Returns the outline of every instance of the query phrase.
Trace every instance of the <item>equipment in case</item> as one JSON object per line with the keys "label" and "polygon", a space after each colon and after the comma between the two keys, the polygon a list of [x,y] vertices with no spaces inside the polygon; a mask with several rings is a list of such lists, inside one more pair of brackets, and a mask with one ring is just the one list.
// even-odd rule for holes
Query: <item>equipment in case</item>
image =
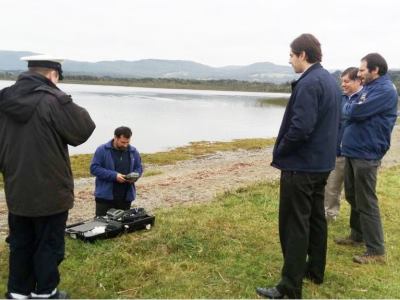
{"label": "equipment in case", "polygon": [[154,225],[155,217],[149,214],[142,208],[135,208],[124,211],[117,209],[109,209],[106,216],[99,217],[67,226],[65,231],[71,238],[78,239],[89,242],[99,239],[105,239],[114,237],[118,235],[144,229],[149,229]]}

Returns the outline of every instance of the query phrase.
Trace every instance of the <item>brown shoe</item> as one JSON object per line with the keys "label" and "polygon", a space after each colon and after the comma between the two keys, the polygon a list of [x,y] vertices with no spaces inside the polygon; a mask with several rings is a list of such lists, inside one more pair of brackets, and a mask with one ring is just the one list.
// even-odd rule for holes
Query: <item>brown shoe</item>
{"label": "brown shoe", "polygon": [[340,238],[338,238],[334,239],[334,242],[339,245],[354,246],[362,246],[364,245],[363,241],[357,241],[353,239],[349,236],[348,237]]}
{"label": "brown shoe", "polygon": [[386,262],[386,258],[384,254],[382,255],[378,255],[370,254],[366,252],[362,255],[357,255],[353,257],[353,262],[361,264],[375,264],[373,263],[381,264],[385,264]]}

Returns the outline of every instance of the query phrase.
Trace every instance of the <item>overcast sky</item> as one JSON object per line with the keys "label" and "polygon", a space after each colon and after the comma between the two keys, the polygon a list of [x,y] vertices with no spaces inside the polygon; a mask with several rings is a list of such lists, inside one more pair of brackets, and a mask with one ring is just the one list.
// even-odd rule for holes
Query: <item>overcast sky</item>
{"label": "overcast sky", "polygon": [[400,68],[400,0],[337,0],[333,1],[313,0],[113,0],[0,0],[0,50],[23,50],[58,55],[70,59],[85,61],[116,60],[135,60],[151,58],[191,60],[213,66],[242,65],[265,61],[284,65],[288,64],[289,45],[294,38],[305,32],[314,34],[322,44],[324,66],[331,69],[342,69],[351,65],[358,66],[360,58],[370,52],[380,52],[386,59],[390,68]]}

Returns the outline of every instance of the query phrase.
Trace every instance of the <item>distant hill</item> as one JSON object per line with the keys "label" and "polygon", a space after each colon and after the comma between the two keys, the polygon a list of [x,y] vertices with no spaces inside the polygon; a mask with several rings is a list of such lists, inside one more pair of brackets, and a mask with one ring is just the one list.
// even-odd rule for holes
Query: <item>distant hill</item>
{"label": "distant hill", "polygon": [[[277,83],[283,83],[293,80],[296,76],[291,67],[278,65],[268,62],[261,62],[243,66],[235,66],[213,67],[191,61],[179,60],[144,59],[145,60],[131,61],[118,60],[116,61],[84,62],[80,61],[66,60],[63,66],[66,75],[77,75],[106,76],[119,78],[123,77],[128,78],[174,78],[185,79],[208,80],[228,79]],[[0,71],[21,71],[26,69],[26,63],[19,59],[23,56],[33,55],[36,53],[24,51],[6,51],[0,50]]]}
{"label": "distant hill", "polygon": [[25,70],[26,68],[26,62],[20,60],[21,57],[26,56],[34,55],[36,53],[24,51],[6,51],[0,50],[0,70],[15,71],[21,70]]}

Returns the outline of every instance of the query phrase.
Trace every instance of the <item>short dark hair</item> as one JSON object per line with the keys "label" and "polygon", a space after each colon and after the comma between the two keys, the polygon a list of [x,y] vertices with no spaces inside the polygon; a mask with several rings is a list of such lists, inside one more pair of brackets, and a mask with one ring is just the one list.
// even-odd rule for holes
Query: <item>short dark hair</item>
{"label": "short dark hair", "polygon": [[322,54],[321,45],[319,41],[311,34],[302,34],[294,40],[293,41],[290,45],[292,52],[298,56],[303,50],[305,53],[307,62],[312,63],[321,62],[322,60]]}
{"label": "short dark hair", "polygon": [[29,67],[28,70],[32,72],[38,73],[44,76],[47,76],[50,72],[54,71],[54,69],[42,67]]}
{"label": "short dark hair", "polygon": [[354,80],[359,79],[358,74],[359,69],[355,67],[350,67],[346,69],[341,73],[341,77],[348,75],[348,76],[350,80]]}
{"label": "short dark hair", "polygon": [[378,68],[378,73],[381,77],[387,73],[388,67],[386,60],[380,54],[376,53],[369,53],[360,60],[362,61],[366,61],[368,70],[370,72]]}
{"label": "short dark hair", "polygon": [[130,128],[125,126],[121,126],[117,128],[116,128],[114,132],[114,136],[118,137],[124,136],[126,138],[130,138],[132,136],[132,132]]}

